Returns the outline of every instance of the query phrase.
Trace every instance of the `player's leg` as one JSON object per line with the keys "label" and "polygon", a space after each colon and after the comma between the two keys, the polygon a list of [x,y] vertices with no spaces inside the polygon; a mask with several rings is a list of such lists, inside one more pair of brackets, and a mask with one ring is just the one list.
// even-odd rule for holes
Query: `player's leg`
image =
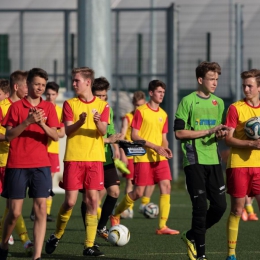
{"label": "player's leg", "polygon": [[139,209],[139,213],[143,213],[143,210],[146,204],[147,205],[149,202],[150,204],[151,197],[153,193],[155,186],[156,185],[150,185],[146,186],[144,193],[144,194],[141,199],[141,203]]}
{"label": "player's leg", "polygon": [[179,234],[179,231],[177,230],[172,229],[168,228],[166,224],[169,216],[170,210],[170,200],[171,186],[170,182],[172,178],[169,166],[168,161],[164,160],[166,161],[161,161],[158,163],[151,163],[152,167],[153,165],[153,170],[154,182],[158,184],[160,189],[159,210],[159,226],[157,230],[156,229],[156,234],[161,235],[167,234],[170,235],[175,235]]}
{"label": "player's leg", "polygon": [[246,196],[245,207],[242,214],[242,220],[247,221],[247,220],[250,221],[257,221],[258,219],[258,218],[255,212],[254,211],[253,205],[252,205],[254,197],[252,197]]}
{"label": "player's leg", "polygon": [[245,202],[245,197],[247,193],[249,183],[251,182],[249,174],[247,168],[231,168],[226,170],[226,176],[227,192],[230,196],[231,202],[231,208],[227,223],[227,247],[228,245],[227,259],[236,259],[236,253],[235,253],[238,235],[239,224]]}

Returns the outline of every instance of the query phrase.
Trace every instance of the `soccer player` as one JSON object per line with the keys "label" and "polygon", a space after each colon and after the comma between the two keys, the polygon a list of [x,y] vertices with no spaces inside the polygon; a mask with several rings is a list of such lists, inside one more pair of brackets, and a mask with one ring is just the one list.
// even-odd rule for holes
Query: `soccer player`
{"label": "soccer player", "polygon": [[78,195],[78,190],[84,189],[84,200],[87,204],[87,209],[85,222],[86,224],[86,235],[85,237],[83,255],[90,256],[100,256],[105,255],[94,246],[97,229],[97,208],[99,196],[98,191],[104,189],[104,178],[103,163],[105,159],[104,142],[103,137],[106,133],[109,120],[109,105],[105,101],[93,96],[92,90],[92,86],[94,79],[94,72],[91,68],[85,67],[72,69],[72,81],[77,97],[72,98],[64,102],[63,109],[63,121],[65,125],[65,132],[67,136],[67,140],[64,161],[63,187],[65,190],[65,198],[58,215],[56,222],[56,230],[46,242],[45,251],[49,254],[53,253],[57,246],[59,241],[63,235],[67,224],[69,220]]}
{"label": "soccer player", "polygon": [[258,203],[258,207],[260,208],[260,165],[259,161],[260,149],[260,139],[254,140],[250,140],[246,135],[244,129],[245,122],[252,117],[257,117],[260,113],[260,102],[259,98],[260,86],[260,70],[252,69],[241,73],[242,86],[245,98],[231,104],[228,110],[226,120],[226,125],[231,128],[231,129],[226,138],[226,144],[231,147],[230,153],[227,164],[226,176],[227,192],[230,196],[231,202],[231,209],[227,223],[228,260],[236,260],[236,253],[235,251],[237,242],[239,223],[245,203],[245,199],[246,195],[250,196],[254,196]]}
{"label": "soccer player", "polygon": [[131,192],[127,193],[115,210],[115,214],[110,216],[111,225],[113,226],[120,223],[120,214],[138,199],[143,196],[146,185],[153,185],[158,183],[160,190],[160,198],[159,207],[160,211],[159,218],[159,226],[155,234],[162,235],[166,234],[173,235],[179,234],[179,231],[168,228],[166,225],[170,210],[171,174],[169,166],[168,159],[172,158],[172,153],[168,146],[168,141],[166,135],[168,131],[168,117],[165,111],[160,106],[164,98],[166,86],[161,80],[153,80],[149,83],[148,90],[150,99],[147,104],[145,104],[137,108],[132,121],[132,128],[131,139],[135,141],[138,140],[144,140],[145,144],[146,154],[142,156],[135,156],[134,159],[135,164],[134,173],[135,186]]}
{"label": "soccer player", "polygon": [[[23,98],[28,94],[28,90],[26,82],[28,73],[29,72],[25,71],[18,70],[13,72],[10,76],[10,90],[7,91],[8,97],[0,102],[0,107],[2,114],[0,119],[0,123],[3,121],[11,104]],[[6,142],[5,132],[6,132],[5,128],[1,126],[0,129],[2,135],[0,138],[1,142],[0,149],[0,176],[1,174],[0,181],[0,194],[2,191],[2,186],[4,182],[4,177],[9,149],[9,142]],[[16,223],[15,230],[19,237],[24,247],[26,256],[31,256],[32,254],[33,245],[28,235],[24,220],[21,214]],[[9,210],[9,202],[7,198],[6,203],[6,207],[3,215],[1,220],[0,237],[0,242],[2,239],[2,227],[4,224],[5,219]],[[14,241],[11,236],[8,242],[12,245]],[[10,96],[8,95],[10,91]],[[10,241],[13,241],[11,244]]]}
{"label": "soccer player", "polygon": [[33,202],[35,215],[34,230],[34,246],[33,259],[40,259],[46,228],[46,199],[52,192],[52,184],[50,168],[50,164],[47,152],[47,143],[49,137],[58,141],[57,128],[59,124],[54,106],[49,102],[44,101],[41,97],[44,93],[48,76],[46,72],[39,68],[33,68],[28,73],[27,81],[28,91],[28,96],[16,102],[11,105],[5,118],[2,123],[6,128],[6,138],[10,143],[4,183],[3,197],[9,198],[9,211],[6,217],[3,229],[2,241],[0,249],[1,259],[6,259],[8,252],[8,240],[22,211],[22,207],[27,188],[28,188],[29,197],[33,198]]}
{"label": "soccer player", "polygon": [[1,101],[9,97],[10,93],[10,90],[9,81],[5,79],[0,79],[0,101]]}
{"label": "soccer player", "polygon": [[[123,138],[128,141],[132,141],[131,138],[131,130],[132,130],[131,126],[134,114],[136,108],[146,103],[146,99],[145,94],[143,91],[136,91],[133,95],[132,103],[134,107],[134,110],[128,113],[123,117],[121,131],[122,135],[122,139]],[[126,180],[125,191],[125,195],[133,190],[134,165],[134,160],[133,156],[127,157],[124,152],[123,149],[120,149],[121,156],[121,160],[126,164],[130,172],[130,174],[123,174],[123,178],[124,176]],[[144,194],[141,199],[141,204],[139,210],[140,213],[143,213],[143,209],[145,205],[149,203],[150,201],[151,196],[154,190],[155,185],[150,185],[152,186],[146,186],[144,193]],[[131,204],[129,208],[130,212],[128,218],[133,218],[133,208],[134,204],[135,203]]]}
{"label": "soccer player", "polygon": [[[110,106],[110,122],[107,128],[107,132],[104,137],[106,162],[103,163],[104,169],[104,185],[105,189],[99,192],[99,200],[100,202],[107,191],[107,195],[103,204],[100,218],[98,223],[97,230],[97,235],[106,240],[108,239],[108,231],[106,227],[109,217],[112,213],[117,201],[120,192],[119,188],[120,182],[114,163],[114,158],[119,158],[120,156],[118,144],[110,144],[111,141],[109,137],[116,134],[113,121],[113,111]],[[102,77],[95,79],[92,88],[92,94],[102,100],[107,101],[107,93],[110,87],[110,85],[106,78]],[[81,206],[83,221],[85,220],[86,208],[87,206],[85,202],[83,201]],[[111,145],[114,147],[112,152]],[[119,133],[118,138],[122,136]]]}
{"label": "soccer player", "polygon": [[[65,135],[65,131],[64,124],[62,121],[62,108],[60,107],[55,103],[58,96],[59,89],[59,85],[55,82],[48,82],[46,86],[45,95],[46,97],[46,101],[50,102],[54,105],[58,118],[60,125],[59,129],[57,130],[58,136],[59,138],[63,138]],[[48,143],[48,154],[51,165],[51,169],[52,179],[53,179],[54,174],[60,171],[59,152],[59,142],[56,142],[49,138]],[[50,214],[51,212],[52,200],[52,196],[51,196],[46,199],[47,206],[47,220],[48,222],[52,222],[53,220]],[[33,209],[30,217],[33,222],[35,218],[33,211]]]}
{"label": "soccer player", "polygon": [[[186,178],[186,183],[192,204],[192,225],[190,230],[182,233],[182,238],[187,247],[188,255],[191,260],[202,259],[207,259],[205,255],[205,238],[206,230],[212,226],[220,220],[226,209],[225,186],[218,148],[217,138],[223,139],[228,130],[221,130],[226,128],[221,124],[223,120],[224,108],[224,101],[213,94],[217,88],[219,75],[221,74],[221,69],[218,63],[214,62],[202,62],[196,69],[196,75],[198,86],[197,90],[186,96],[180,102],[175,116],[174,129],[176,138],[181,141],[181,146],[183,154],[183,165]],[[207,198],[210,203],[208,208]]]}

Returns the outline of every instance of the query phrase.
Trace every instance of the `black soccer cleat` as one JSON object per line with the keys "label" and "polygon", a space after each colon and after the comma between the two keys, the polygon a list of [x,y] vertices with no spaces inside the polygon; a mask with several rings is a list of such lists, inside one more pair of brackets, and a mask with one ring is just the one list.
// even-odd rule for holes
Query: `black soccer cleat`
{"label": "black soccer cleat", "polygon": [[84,248],[83,253],[84,256],[104,256],[104,253],[99,250],[96,246],[94,246],[90,247]]}
{"label": "black soccer cleat", "polygon": [[45,252],[48,254],[52,254],[55,250],[58,244],[60,239],[58,239],[53,233],[47,241],[46,240],[45,248]]}
{"label": "black soccer cleat", "polygon": [[0,247],[0,259],[2,260],[6,260],[8,256],[8,250],[5,250]]}

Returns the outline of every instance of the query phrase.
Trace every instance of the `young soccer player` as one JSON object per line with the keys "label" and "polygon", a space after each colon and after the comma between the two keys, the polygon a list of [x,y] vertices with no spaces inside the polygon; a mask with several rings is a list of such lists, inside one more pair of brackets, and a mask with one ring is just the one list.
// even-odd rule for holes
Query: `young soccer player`
{"label": "young soccer player", "polygon": [[239,223],[245,203],[245,199],[246,195],[250,196],[254,196],[258,203],[258,207],[260,208],[260,165],[259,161],[260,151],[260,140],[250,140],[246,135],[244,129],[245,122],[252,117],[256,117],[260,115],[260,102],[259,98],[260,88],[260,70],[252,69],[252,70],[241,72],[242,86],[245,98],[233,103],[228,110],[226,120],[226,125],[232,128],[226,138],[226,144],[231,147],[230,153],[227,164],[226,176],[227,188],[227,192],[230,196],[231,202],[231,209],[227,223],[228,260],[236,260],[236,253],[235,251],[237,242]]}
{"label": "young soccer player", "polygon": [[[222,124],[224,109],[224,101],[213,94],[217,87],[219,75],[221,74],[221,69],[218,63],[214,62],[202,62],[196,69],[196,76],[198,84],[197,90],[186,96],[180,101],[175,117],[174,128],[176,139],[181,140],[181,144],[183,155],[183,165],[186,178],[186,183],[192,204],[192,225],[190,230],[182,233],[182,238],[187,247],[188,255],[190,260],[203,259],[207,259],[205,255],[205,238],[206,230],[215,224],[220,220],[226,209],[225,186],[218,148],[217,138],[223,138],[227,133]],[[208,208],[207,199],[210,203]]]}
{"label": "young soccer player", "polygon": [[126,194],[122,201],[115,210],[115,214],[110,216],[111,225],[113,226],[120,223],[120,214],[138,199],[142,197],[146,186],[158,183],[160,190],[160,198],[159,207],[160,211],[159,220],[159,226],[155,234],[162,235],[167,234],[174,235],[179,234],[179,231],[168,228],[166,224],[169,215],[170,207],[170,198],[171,186],[170,182],[172,178],[168,162],[167,160],[172,157],[172,153],[168,146],[168,141],[166,135],[168,131],[168,118],[166,113],[160,106],[164,98],[166,86],[161,80],[154,80],[149,83],[148,90],[150,99],[147,104],[145,104],[137,108],[132,121],[132,128],[131,139],[135,141],[138,140],[144,140],[145,144],[146,154],[142,156],[135,156],[134,161],[135,165],[134,170],[134,175],[135,185],[132,191]]}
{"label": "young soccer player", "polygon": [[109,105],[105,101],[93,96],[91,88],[94,80],[94,71],[87,67],[72,69],[72,81],[77,97],[65,101],[63,107],[63,121],[65,125],[65,132],[67,136],[67,140],[64,161],[63,188],[65,189],[65,199],[61,207],[57,218],[55,231],[46,242],[45,251],[49,254],[53,253],[57,246],[59,241],[63,235],[67,224],[69,220],[78,195],[78,190],[84,189],[84,200],[87,204],[86,225],[86,233],[84,245],[83,255],[90,256],[100,256],[105,255],[94,246],[94,242],[97,230],[97,219],[98,191],[104,189],[104,180],[103,163],[105,160],[105,156],[103,136],[106,134],[107,125],[109,121]]}
{"label": "young soccer player", "polygon": [[[100,218],[98,224],[97,231],[97,235],[106,240],[108,239],[108,231],[106,227],[107,226],[107,222],[115,206],[120,192],[119,188],[120,182],[114,163],[114,159],[120,157],[118,144],[110,144],[111,141],[109,137],[116,134],[113,121],[113,111],[110,106],[110,123],[107,128],[107,133],[104,137],[106,162],[103,163],[104,169],[104,183],[105,189],[99,192],[99,200],[100,202],[107,191],[107,195],[103,204]],[[92,88],[92,92],[94,96],[98,97],[102,100],[107,101],[107,93],[110,87],[110,85],[106,78],[101,77],[95,79]],[[85,220],[86,208],[87,206],[85,202],[83,201],[81,206],[83,221]],[[120,139],[121,134],[116,136]],[[111,145],[114,147],[112,152]]]}
{"label": "young soccer player", "polygon": [[[134,110],[128,113],[123,117],[121,131],[122,135],[122,139],[123,138],[128,141],[132,141],[131,138],[131,133],[132,129],[131,126],[134,114],[136,108],[146,103],[146,99],[145,94],[143,91],[136,91],[133,95],[132,103],[134,107]],[[130,172],[130,174],[123,174],[123,178],[124,176],[126,180],[125,191],[125,195],[133,190],[134,166],[134,158],[133,156],[127,157],[124,152],[123,149],[120,149],[121,156],[121,160],[126,164]],[[150,186],[146,186],[144,193],[144,194],[141,199],[141,204],[139,210],[140,213],[143,213],[143,210],[144,206],[150,202],[150,199],[155,187],[156,186],[152,185]],[[133,209],[134,203],[129,207],[130,213],[128,217],[129,218],[133,218]]]}
{"label": "young soccer player", "polygon": [[[50,102],[54,105],[58,118],[60,125],[59,129],[57,130],[58,136],[59,138],[63,138],[65,135],[65,131],[64,124],[62,121],[62,108],[60,107],[55,103],[58,96],[59,89],[59,85],[55,82],[48,82],[46,86],[45,94],[46,98],[46,101]],[[48,143],[48,154],[51,165],[51,169],[52,179],[53,179],[54,174],[60,171],[59,152],[59,142],[55,142],[49,138]],[[47,206],[47,220],[48,222],[52,222],[53,220],[50,214],[51,212],[52,200],[52,196],[51,196],[46,199]],[[30,217],[33,222],[35,218],[33,211],[33,209]]]}
{"label": "young soccer player", "polygon": [[5,79],[0,79],[0,101],[1,101],[9,97],[10,93],[10,90],[9,81]]}
{"label": "young soccer player", "polygon": [[28,91],[28,96],[16,102],[11,105],[5,118],[3,124],[6,128],[6,138],[10,143],[9,153],[7,163],[4,184],[3,197],[9,198],[9,211],[6,218],[3,229],[2,241],[0,249],[1,259],[6,259],[8,252],[8,240],[22,211],[22,207],[27,188],[28,188],[29,197],[33,198],[33,202],[35,215],[34,232],[34,245],[33,260],[41,258],[41,254],[46,228],[46,198],[52,193],[52,185],[50,168],[50,164],[47,152],[47,147],[48,137],[58,141],[57,128],[59,124],[54,106],[49,102],[44,101],[41,97],[45,90],[46,84],[48,77],[46,72],[39,68],[33,68],[28,73],[27,81]]}
{"label": "young soccer player", "polygon": [[[11,104],[23,98],[28,94],[28,90],[26,82],[28,73],[29,72],[25,71],[18,70],[13,72],[10,76],[10,96],[0,102],[0,107],[2,114],[0,121],[0,123],[3,121]],[[31,256],[32,254],[33,245],[29,238],[25,223],[22,215],[21,214],[17,221],[15,226],[15,230],[24,246],[26,256]],[[2,133],[1,143],[0,148],[0,170],[1,174],[0,187],[0,194],[2,191],[2,186],[4,182],[4,176],[7,160],[9,149],[9,142],[6,142],[5,133],[6,132],[5,128],[1,126],[0,128]],[[2,227],[4,224],[5,219],[9,210],[9,201],[7,198],[6,203],[6,207],[3,215],[1,220],[0,235],[0,242],[2,239]],[[11,238],[13,242],[12,236],[8,239],[9,244],[14,244],[10,242],[10,238]]]}

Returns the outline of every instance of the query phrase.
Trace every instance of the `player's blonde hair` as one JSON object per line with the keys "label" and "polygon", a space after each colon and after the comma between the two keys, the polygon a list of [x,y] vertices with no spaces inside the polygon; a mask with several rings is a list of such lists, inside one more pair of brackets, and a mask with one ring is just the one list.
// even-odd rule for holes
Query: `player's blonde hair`
{"label": "player's blonde hair", "polygon": [[140,100],[144,99],[145,100],[146,98],[145,93],[142,91],[136,91],[135,93],[134,91],[132,102],[133,105],[137,104],[135,103],[138,102]]}
{"label": "player's blonde hair", "polygon": [[241,79],[244,79],[242,80],[249,78],[255,78],[257,83],[257,86],[260,86],[260,70],[254,69],[250,69],[252,70],[242,72],[241,75]]}
{"label": "player's blonde hair", "polygon": [[91,85],[92,85],[94,81],[94,77],[95,75],[94,70],[88,67],[77,67],[79,68],[74,68],[71,73],[72,76],[74,76],[78,73],[80,73],[81,76],[85,79],[89,78],[91,81]]}

